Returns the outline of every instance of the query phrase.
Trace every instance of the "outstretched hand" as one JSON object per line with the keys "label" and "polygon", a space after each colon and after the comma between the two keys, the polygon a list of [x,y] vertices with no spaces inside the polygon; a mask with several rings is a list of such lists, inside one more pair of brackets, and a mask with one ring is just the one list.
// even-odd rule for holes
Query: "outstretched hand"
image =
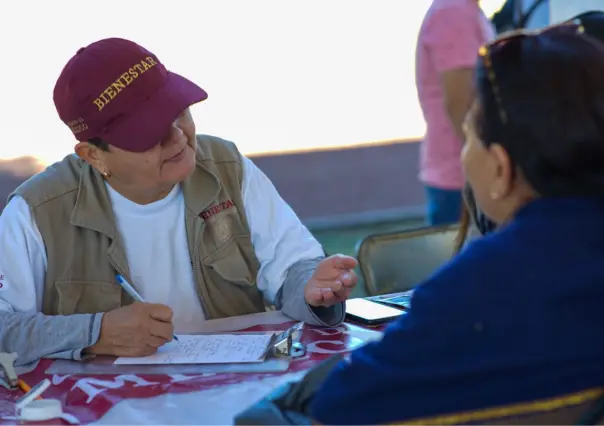
{"label": "outstretched hand", "polygon": [[357,260],[352,257],[338,254],[325,258],[320,262],[306,285],[305,292],[305,299],[307,304],[314,307],[328,307],[344,301],[348,298],[358,279],[354,269],[357,265]]}

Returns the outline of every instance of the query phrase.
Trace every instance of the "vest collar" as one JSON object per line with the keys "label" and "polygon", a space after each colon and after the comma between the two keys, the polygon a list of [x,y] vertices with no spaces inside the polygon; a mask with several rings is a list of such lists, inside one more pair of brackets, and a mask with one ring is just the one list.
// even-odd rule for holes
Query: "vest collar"
{"label": "vest collar", "polygon": [[79,159],[83,164],[81,171],[77,199],[71,214],[71,219],[70,221],[72,225],[93,230],[106,235],[115,240],[117,236],[116,222],[111,203],[101,174],[83,160]]}
{"label": "vest collar", "polygon": [[204,166],[201,158],[198,155],[197,162],[197,166],[192,175],[181,184],[186,208],[192,214],[197,217],[216,200],[221,190],[221,184],[217,176]]}

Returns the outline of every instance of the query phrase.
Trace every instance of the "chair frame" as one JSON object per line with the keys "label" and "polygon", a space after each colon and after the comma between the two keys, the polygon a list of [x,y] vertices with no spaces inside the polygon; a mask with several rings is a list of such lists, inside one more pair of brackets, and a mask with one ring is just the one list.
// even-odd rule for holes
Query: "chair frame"
{"label": "chair frame", "polygon": [[[371,296],[396,292],[396,289],[385,290],[379,291],[376,286],[371,277],[367,263],[367,257],[369,256],[368,249],[369,244],[377,240],[397,239],[397,240],[418,238],[451,231],[457,231],[459,228],[459,223],[449,225],[431,226],[424,226],[417,228],[407,229],[391,232],[376,233],[368,235],[357,243],[356,251],[359,268],[367,294]],[[455,254],[452,250],[451,256],[452,258]]]}

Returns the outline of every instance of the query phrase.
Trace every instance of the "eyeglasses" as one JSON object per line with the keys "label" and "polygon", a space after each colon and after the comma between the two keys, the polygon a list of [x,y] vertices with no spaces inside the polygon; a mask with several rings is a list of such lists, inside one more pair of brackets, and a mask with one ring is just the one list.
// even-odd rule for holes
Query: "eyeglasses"
{"label": "eyeglasses", "polygon": [[491,42],[485,44],[479,48],[478,54],[482,59],[496,104],[502,125],[507,125],[508,121],[508,115],[503,103],[500,87],[497,82],[496,74],[493,66],[492,57],[492,52],[499,52],[512,43],[516,43],[528,37],[532,37],[551,32],[560,32],[583,33],[584,29],[579,20],[575,20],[550,26],[537,30],[528,30],[524,29],[509,32]]}

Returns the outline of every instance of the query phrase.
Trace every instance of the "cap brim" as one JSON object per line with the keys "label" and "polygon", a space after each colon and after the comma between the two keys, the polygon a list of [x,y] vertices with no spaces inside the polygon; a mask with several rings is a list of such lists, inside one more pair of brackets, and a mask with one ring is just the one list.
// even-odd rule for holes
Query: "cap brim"
{"label": "cap brim", "polygon": [[188,107],[207,98],[207,93],[201,88],[187,79],[175,73],[168,72],[167,80],[163,86],[146,100],[108,132],[101,135],[108,143],[126,151],[137,152],[143,152],[152,148],[160,142],[161,138],[167,134],[174,119]]}

